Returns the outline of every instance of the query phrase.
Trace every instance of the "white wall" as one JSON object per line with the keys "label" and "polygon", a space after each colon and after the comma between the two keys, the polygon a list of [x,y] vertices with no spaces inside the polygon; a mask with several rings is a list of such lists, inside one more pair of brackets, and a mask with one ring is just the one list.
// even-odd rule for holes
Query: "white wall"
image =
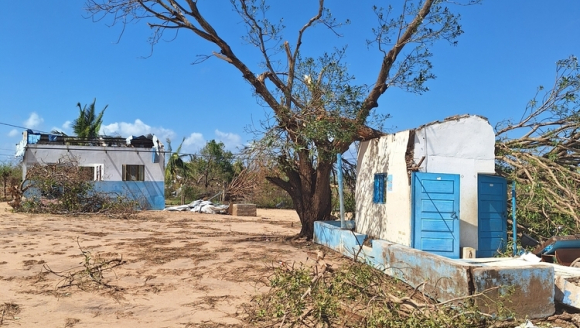
{"label": "white wall", "polygon": [[[495,135],[492,127],[484,117],[465,115],[426,125],[415,130],[413,157],[414,163],[418,164],[424,156],[419,172],[460,174],[460,247],[467,246],[477,248],[477,178],[480,173],[495,174],[494,153]],[[410,131],[403,131],[395,134],[363,142],[358,155],[358,172],[356,190],[356,231],[364,234],[409,246],[411,242],[411,191],[405,159]],[[393,175],[393,192],[387,192],[386,204],[373,204],[373,182],[375,173],[387,173]]]}
{"label": "white wall", "polygon": [[[50,164],[51,163],[58,163],[59,159],[71,155],[75,156],[79,161],[79,166],[85,166],[99,164],[103,164],[103,181],[122,181],[122,164],[137,165],[144,165],[145,169],[145,181],[164,181],[164,155],[160,154],[158,163],[153,163],[152,158],[152,149],[143,148],[121,147],[76,146],[33,144],[28,144],[23,160],[24,164],[23,169],[36,163]],[[23,174],[27,174],[24,170]]]}
{"label": "white wall", "polygon": [[495,134],[487,119],[473,115],[471,116],[462,116],[439,123],[429,124],[416,130],[415,139],[414,160],[417,164],[423,156],[426,156],[419,171],[424,172],[460,174],[460,247],[468,246],[477,249],[478,235],[477,231],[478,217],[477,186],[478,174],[495,174]]}
{"label": "white wall", "polygon": [[[405,155],[409,138],[409,131],[405,131],[364,142],[360,148],[357,166],[356,203],[356,228],[357,232],[370,235],[376,238],[387,240],[409,246],[411,242],[411,227],[410,186],[408,182]],[[386,204],[373,204],[374,174],[383,172],[392,176],[392,191],[386,191]]]}

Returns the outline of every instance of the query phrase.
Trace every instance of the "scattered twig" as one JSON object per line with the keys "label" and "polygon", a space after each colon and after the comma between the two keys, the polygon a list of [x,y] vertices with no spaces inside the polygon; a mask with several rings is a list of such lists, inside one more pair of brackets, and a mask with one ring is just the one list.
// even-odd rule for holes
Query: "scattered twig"
{"label": "scattered twig", "polygon": [[[77,244],[84,258],[83,262],[80,263],[81,265],[62,271],[53,271],[46,262],[43,267],[46,272],[51,273],[63,279],[57,283],[56,288],[62,288],[69,287],[74,285],[82,289],[84,288],[87,282],[91,282],[97,285],[116,290],[120,290],[118,287],[110,285],[104,281],[104,273],[126,263],[122,258],[116,258],[109,260],[104,260],[97,258],[93,258],[91,252],[82,249],[77,237]],[[72,271],[80,267],[83,269]]]}
{"label": "scattered twig", "polygon": [[0,326],[4,324],[4,319],[8,316],[12,316],[14,320],[14,316],[20,312],[20,308],[17,304],[13,303],[5,303],[0,306],[1,310],[2,309],[0,317]]}

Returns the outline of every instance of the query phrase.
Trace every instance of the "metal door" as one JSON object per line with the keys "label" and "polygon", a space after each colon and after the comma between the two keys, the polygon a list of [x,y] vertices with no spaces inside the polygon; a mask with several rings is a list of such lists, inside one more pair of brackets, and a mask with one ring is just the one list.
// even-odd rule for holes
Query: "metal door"
{"label": "metal door", "polygon": [[412,244],[414,248],[451,258],[459,258],[460,228],[459,220],[460,190],[460,176],[455,174],[443,174],[414,172],[412,184],[413,234],[413,240]]}
{"label": "metal door", "polygon": [[507,199],[506,193],[507,183],[505,179],[497,176],[479,175],[478,178],[478,244],[477,257],[492,257],[497,254],[497,251],[504,251],[506,246],[507,236]]}

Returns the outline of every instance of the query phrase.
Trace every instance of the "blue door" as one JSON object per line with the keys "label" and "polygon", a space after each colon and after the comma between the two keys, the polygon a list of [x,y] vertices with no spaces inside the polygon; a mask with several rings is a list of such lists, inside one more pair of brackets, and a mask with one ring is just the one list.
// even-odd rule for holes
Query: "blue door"
{"label": "blue door", "polygon": [[453,174],[443,174],[414,172],[412,181],[413,239],[412,244],[414,248],[451,258],[459,258],[460,229],[459,218],[459,201],[460,197],[459,188],[459,175]]}
{"label": "blue door", "polygon": [[497,250],[502,251],[506,249],[507,233],[507,198],[506,193],[507,183],[505,179],[497,176],[479,175],[478,178],[478,244],[477,257],[492,257],[497,254]]}

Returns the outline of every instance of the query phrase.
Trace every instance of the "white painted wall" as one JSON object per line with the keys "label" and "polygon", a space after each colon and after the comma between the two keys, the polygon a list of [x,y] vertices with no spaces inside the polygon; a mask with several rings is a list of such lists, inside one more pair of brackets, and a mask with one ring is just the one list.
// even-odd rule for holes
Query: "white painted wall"
{"label": "white painted wall", "polygon": [[[409,246],[411,242],[411,209],[410,205],[411,199],[410,187],[407,176],[407,168],[405,162],[405,154],[409,138],[409,131],[403,131],[395,134],[371,140],[362,143],[360,148],[357,166],[356,203],[356,228],[357,232],[370,235],[376,238],[382,239]],[[392,175],[392,191],[386,191],[386,204],[373,204],[374,174],[383,173]]]}
{"label": "white painted wall", "polygon": [[58,163],[59,159],[69,155],[75,156],[79,161],[79,166],[86,166],[102,164],[103,168],[102,176],[104,181],[122,181],[122,164],[137,165],[144,165],[145,169],[145,181],[164,181],[164,155],[160,154],[158,163],[153,163],[152,158],[152,149],[143,148],[121,147],[79,146],[32,144],[28,144],[23,160],[23,175],[26,174],[26,167],[38,163],[48,164],[53,163]]}
{"label": "white painted wall", "polygon": [[414,160],[417,164],[424,155],[426,157],[419,171],[424,172],[460,174],[460,247],[472,247],[477,249],[478,235],[477,229],[478,219],[477,184],[479,174],[495,174],[495,134],[487,119],[473,115],[471,116],[461,116],[455,119],[449,119],[441,123],[430,124],[417,129],[415,136]]}
{"label": "white painted wall", "polygon": [[[460,174],[460,247],[470,246],[477,249],[477,180],[478,174],[495,174],[494,156],[495,134],[487,119],[472,115],[465,115],[426,125],[415,130],[414,147],[414,162],[419,163],[424,156],[419,172]],[[389,135],[362,143],[358,157],[358,170],[356,196],[356,231],[364,234],[409,246],[411,242],[411,190],[405,160],[409,131],[403,131],[393,135]],[[386,204],[373,204],[373,182],[375,173],[387,173],[393,175],[393,192],[387,192]]]}

